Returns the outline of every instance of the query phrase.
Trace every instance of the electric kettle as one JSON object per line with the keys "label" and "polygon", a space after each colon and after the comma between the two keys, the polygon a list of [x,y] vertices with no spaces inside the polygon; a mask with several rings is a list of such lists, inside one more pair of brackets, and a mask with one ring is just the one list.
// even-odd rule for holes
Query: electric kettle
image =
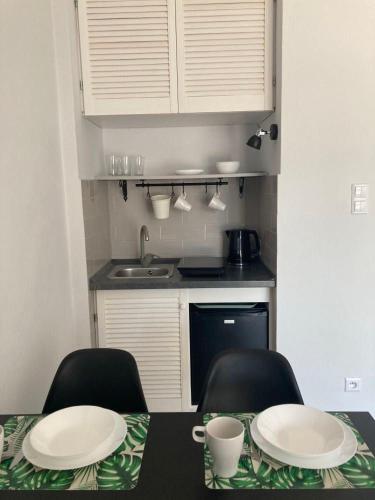
{"label": "electric kettle", "polygon": [[238,229],[234,230],[227,230],[226,234],[229,239],[229,248],[228,263],[239,266],[243,266],[249,263],[260,254],[260,243],[258,235],[255,230],[243,229]]}

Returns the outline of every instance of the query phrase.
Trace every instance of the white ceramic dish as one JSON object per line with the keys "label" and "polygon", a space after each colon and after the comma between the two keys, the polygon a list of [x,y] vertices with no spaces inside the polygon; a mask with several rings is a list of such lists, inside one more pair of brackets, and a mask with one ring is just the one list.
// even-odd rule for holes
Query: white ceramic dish
{"label": "white ceramic dish", "polygon": [[127,432],[127,425],[123,417],[112,411],[115,424],[111,436],[89,453],[80,456],[68,457],[55,457],[41,453],[34,449],[30,441],[31,431],[27,434],[23,442],[22,449],[24,455],[27,460],[38,467],[54,470],[68,470],[83,467],[97,462],[104,459],[115,451],[125,439]]}
{"label": "white ceramic dish", "polygon": [[357,441],[351,429],[345,424],[338,419],[334,418],[342,427],[344,434],[344,440],[342,445],[338,451],[337,457],[313,457],[307,458],[295,457],[274,447],[260,435],[257,425],[258,415],[252,422],[250,429],[252,437],[257,446],[270,456],[283,463],[293,466],[312,469],[323,469],[337,467],[349,461],[355,454],[357,450]]}
{"label": "white ceramic dish", "polygon": [[175,171],[175,173],[178,175],[196,175],[203,174],[205,170],[201,169],[180,169]]}
{"label": "white ceramic dish", "polygon": [[69,457],[70,458],[86,455],[94,450],[112,435],[116,424],[115,413],[103,408],[95,406],[87,406],[83,405],[66,408],[55,412],[47,416],[36,425],[32,430],[30,434],[30,442],[34,450],[40,453],[57,458]]}
{"label": "white ceramic dish", "polygon": [[269,408],[258,415],[257,426],[259,432],[263,439],[279,450],[295,457],[306,458],[332,458],[339,453],[339,449],[344,440],[344,432],[342,427],[338,421],[332,416],[317,409],[302,405],[290,404],[276,406]]}
{"label": "white ceramic dish", "polygon": [[221,162],[216,162],[216,167],[219,173],[228,174],[234,173],[238,171],[240,166],[240,162],[238,161],[219,161]]}

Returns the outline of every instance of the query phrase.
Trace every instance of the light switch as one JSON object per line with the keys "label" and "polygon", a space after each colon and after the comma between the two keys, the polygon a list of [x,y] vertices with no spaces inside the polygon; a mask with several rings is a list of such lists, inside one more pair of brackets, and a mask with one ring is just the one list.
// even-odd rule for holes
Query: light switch
{"label": "light switch", "polygon": [[351,190],[351,210],[352,214],[368,214],[368,206],[369,186],[366,184],[353,184]]}

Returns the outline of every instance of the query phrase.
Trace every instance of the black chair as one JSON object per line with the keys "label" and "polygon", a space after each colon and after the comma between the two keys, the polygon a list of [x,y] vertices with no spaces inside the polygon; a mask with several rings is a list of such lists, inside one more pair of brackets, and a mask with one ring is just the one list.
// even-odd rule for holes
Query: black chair
{"label": "black chair", "polygon": [[304,404],[292,369],[285,357],[278,353],[272,351],[257,349],[249,349],[239,350],[235,349],[222,352],[212,361],[204,386],[201,399],[197,411],[206,412],[258,412],[275,405],[289,403]]}
{"label": "black chair", "polygon": [[43,408],[43,413],[50,413],[66,407],[77,405],[94,405],[104,407],[120,413],[133,412],[148,412],[136,363],[132,355],[124,350],[102,348],[76,350],[63,359],[56,373]]}

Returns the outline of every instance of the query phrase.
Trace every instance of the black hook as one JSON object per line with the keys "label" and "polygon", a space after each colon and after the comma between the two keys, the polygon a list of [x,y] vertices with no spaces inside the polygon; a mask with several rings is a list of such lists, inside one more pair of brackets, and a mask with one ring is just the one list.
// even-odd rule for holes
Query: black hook
{"label": "black hook", "polygon": [[147,198],[151,198],[150,191],[150,187],[151,186],[147,185]]}
{"label": "black hook", "polygon": [[242,176],[240,179],[239,177],[239,197],[242,198],[243,198],[244,190],[245,180]]}
{"label": "black hook", "polygon": [[125,180],[120,180],[119,183],[119,185],[122,191],[122,195],[125,202],[127,201],[128,197],[127,185],[127,181]]}
{"label": "black hook", "polygon": [[185,193],[185,185],[183,182],[182,187],[183,196]]}

